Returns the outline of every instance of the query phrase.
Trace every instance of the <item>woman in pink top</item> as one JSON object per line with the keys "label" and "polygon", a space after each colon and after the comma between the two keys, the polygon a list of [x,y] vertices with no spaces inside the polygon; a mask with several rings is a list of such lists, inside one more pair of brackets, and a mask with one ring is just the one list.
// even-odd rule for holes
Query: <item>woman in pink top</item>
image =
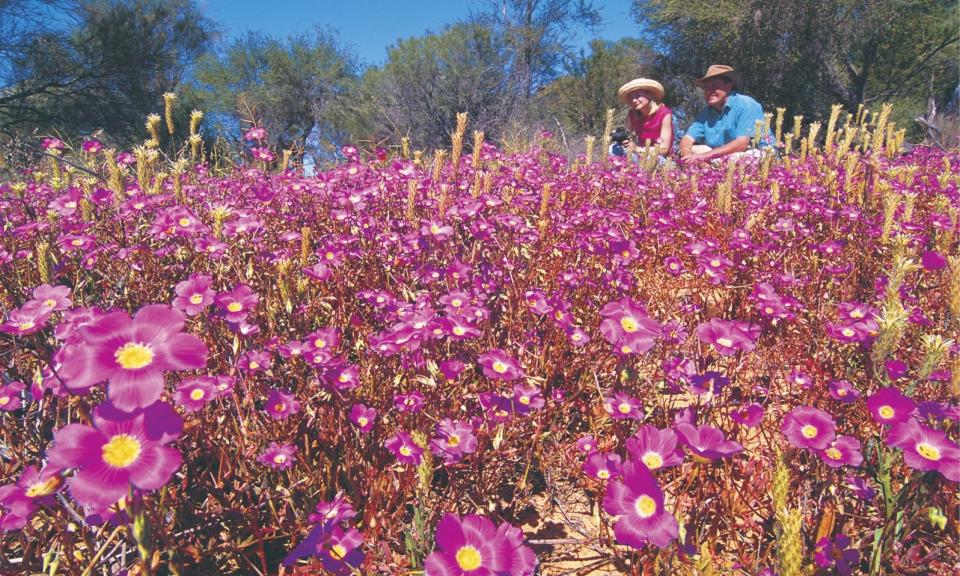
{"label": "woman in pink top", "polygon": [[671,153],[673,142],[672,110],[662,103],[665,88],[658,82],[650,79],[638,78],[623,85],[618,92],[618,98],[630,108],[627,117],[627,128],[634,134],[636,142],[626,142],[625,149],[630,152],[636,152],[635,145],[643,146],[648,139],[652,146],[656,146],[659,155],[665,156]]}

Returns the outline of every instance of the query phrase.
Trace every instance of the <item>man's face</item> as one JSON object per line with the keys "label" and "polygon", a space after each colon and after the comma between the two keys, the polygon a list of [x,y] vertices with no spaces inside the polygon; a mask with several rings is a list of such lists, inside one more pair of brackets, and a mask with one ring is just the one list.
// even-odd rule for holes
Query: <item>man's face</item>
{"label": "man's face", "polygon": [[707,80],[703,83],[703,87],[708,105],[718,111],[723,109],[729,95],[733,90],[734,83],[723,77],[715,77]]}

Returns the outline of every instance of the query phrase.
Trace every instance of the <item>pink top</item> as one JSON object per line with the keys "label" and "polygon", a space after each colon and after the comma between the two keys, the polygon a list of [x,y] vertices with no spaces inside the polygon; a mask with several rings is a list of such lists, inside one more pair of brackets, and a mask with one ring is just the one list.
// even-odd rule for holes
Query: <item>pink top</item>
{"label": "pink top", "polygon": [[[672,110],[668,107],[661,104],[653,114],[652,116],[644,120],[640,114],[634,110],[630,110],[628,114],[628,127],[637,135],[638,143],[641,147],[648,138],[652,143],[656,143],[660,140],[661,132],[661,128],[664,118],[672,114]],[[671,150],[673,145],[673,132],[671,131],[668,141],[665,143],[668,150]]]}

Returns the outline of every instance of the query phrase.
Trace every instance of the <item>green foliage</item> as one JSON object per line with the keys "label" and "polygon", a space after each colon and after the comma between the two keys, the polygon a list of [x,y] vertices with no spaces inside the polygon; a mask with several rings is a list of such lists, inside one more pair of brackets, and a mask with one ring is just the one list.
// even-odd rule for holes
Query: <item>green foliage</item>
{"label": "green foliage", "polygon": [[[61,131],[72,134],[102,129],[121,144],[129,144],[143,136],[143,123],[147,114],[163,110],[162,94],[177,89],[195,58],[207,48],[210,38],[210,23],[201,14],[192,0],[86,0],[55,2],[32,0],[11,0],[0,6],[7,17],[4,24],[20,31],[15,40],[8,40],[0,50],[9,58],[0,78],[0,127],[10,131]],[[37,18],[32,10],[47,9],[47,19]]]}
{"label": "green foliage", "polygon": [[624,39],[614,43],[596,40],[591,43],[589,54],[581,54],[568,65],[570,72],[550,84],[544,91],[544,100],[547,111],[574,134],[601,136],[605,126],[607,109],[613,108],[626,111],[617,98],[617,90],[626,81],[640,76],[659,77],[653,67],[655,56],[649,46],[637,39]]}
{"label": "green foliage", "polygon": [[323,143],[339,142],[347,129],[344,108],[357,89],[357,66],[352,57],[340,47],[335,37],[319,29],[312,35],[295,36],[282,41],[257,33],[250,33],[235,42],[221,54],[208,54],[199,60],[192,90],[200,107],[213,113],[227,133],[238,139],[244,121],[255,122],[267,130],[272,144],[280,148],[290,148],[297,145],[308,145],[314,154],[321,154]]}
{"label": "green foliage", "polygon": [[376,133],[381,136],[409,136],[415,148],[430,149],[448,147],[457,112],[468,112],[470,119],[470,129],[483,130],[493,140],[511,116],[515,101],[509,89],[508,58],[500,40],[489,27],[476,24],[458,24],[438,33],[399,41],[389,49],[387,62],[382,68],[368,70],[363,79],[364,101],[377,126]]}
{"label": "green foliage", "polygon": [[793,114],[804,114],[808,119],[828,116],[831,103],[838,102],[854,113],[860,104],[878,108],[879,103],[897,98],[912,103],[911,112],[919,112],[930,96],[944,103],[958,83],[956,52],[958,38],[956,1],[894,0],[813,0],[805,3],[788,0],[729,0],[711,3],[691,3],[678,0],[634,0],[633,11],[638,23],[652,30],[662,51],[667,72],[692,80],[713,63],[730,63],[744,74],[749,92],[770,108],[783,105]]}

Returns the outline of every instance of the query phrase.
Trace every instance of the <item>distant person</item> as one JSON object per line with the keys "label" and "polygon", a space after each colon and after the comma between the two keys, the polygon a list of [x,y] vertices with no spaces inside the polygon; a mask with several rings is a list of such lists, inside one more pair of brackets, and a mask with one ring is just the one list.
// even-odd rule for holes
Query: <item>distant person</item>
{"label": "distant person", "polygon": [[722,158],[759,157],[763,154],[759,150],[750,148],[751,140],[756,135],[756,123],[765,121],[762,106],[755,99],[740,93],[743,85],[742,76],[729,65],[711,65],[703,77],[694,82],[695,86],[703,89],[708,106],[699,113],[680,141],[681,162],[690,163],[716,160]]}
{"label": "distant person", "polygon": [[649,141],[651,146],[656,148],[658,156],[667,156],[673,147],[673,126],[671,109],[662,103],[665,92],[663,86],[657,81],[644,78],[637,78],[621,86],[618,92],[618,99],[629,107],[627,118],[627,132],[632,135],[617,149],[617,141],[611,148],[611,154],[625,156],[629,153],[641,153],[646,142]]}

